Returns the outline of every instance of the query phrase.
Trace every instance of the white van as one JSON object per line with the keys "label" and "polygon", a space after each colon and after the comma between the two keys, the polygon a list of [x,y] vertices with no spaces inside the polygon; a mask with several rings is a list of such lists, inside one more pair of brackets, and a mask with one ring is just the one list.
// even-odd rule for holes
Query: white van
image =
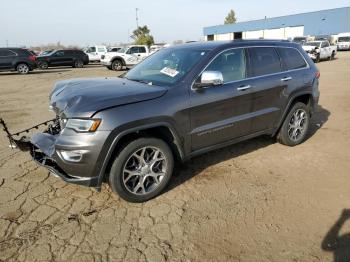
{"label": "white van", "polygon": [[89,61],[92,62],[100,62],[101,58],[101,56],[106,54],[107,52],[107,48],[108,47],[100,45],[102,46],[90,46],[86,48],[85,52],[89,57]]}
{"label": "white van", "polygon": [[338,34],[338,42],[337,46],[338,50],[350,50],[350,33],[340,33],[342,34]]}

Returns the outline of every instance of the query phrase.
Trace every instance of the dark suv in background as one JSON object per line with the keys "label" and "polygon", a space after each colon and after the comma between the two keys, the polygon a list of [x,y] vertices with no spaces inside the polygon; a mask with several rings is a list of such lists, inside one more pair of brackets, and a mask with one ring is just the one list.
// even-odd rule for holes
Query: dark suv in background
{"label": "dark suv in background", "polygon": [[46,132],[34,134],[28,142],[23,139],[16,142],[21,148],[29,148],[34,159],[67,182],[90,186],[100,189],[103,181],[108,181],[112,189],[124,199],[134,202],[142,202],[158,195],[168,183],[173,173],[174,160],[184,161],[199,154],[261,135],[274,136],[282,144],[292,146],[302,143],[306,138],[310,125],[310,119],[319,99],[319,71],[300,45],[286,41],[245,40],[243,41],[193,43],[162,49],[146,59],[120,78],[104,78],[67,80],[56,83],[50,96],[50,107],[57,114],[54,122]]}
{"label": "dark suv in background", "polygon": [[26,49],[20,48],[0,48],[0,71],[16,71],[21,74],[26,74],[28,73],[37,67],[36,60],[36,56],[30,51]]}
{"label": "dark suv in background", "polygon": [[81,68],[89,63],[89,58],[87,54],[80,50],[56,50],[47,54],[41,55],[37,57],[37,60],[39,68],[43,69],[47,69],[49,67],[66,66],[70,66],[78,68]]}

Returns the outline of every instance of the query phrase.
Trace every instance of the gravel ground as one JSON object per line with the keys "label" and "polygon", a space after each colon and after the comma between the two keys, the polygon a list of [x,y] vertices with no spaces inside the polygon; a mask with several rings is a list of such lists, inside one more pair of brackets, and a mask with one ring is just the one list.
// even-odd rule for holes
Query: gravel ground
{"label": "gravel ground", "polygon": [[[321,74],[321,92],[320,105],[312,121],[312,128],[309,139],[300,146],[291,148],[278,144],[271,138],[261,137],[200,156],[181,166],[177,171],[165,193],[155,199],[143,204],[129,204],[111,192],[108,185],[104,185],[100,194],[92,189],[64,183],[31,161],[28,154],[9,149],[4,133],[0,133],[0,261],[237,261],[332,261],[349,261],[350,239],[350,200],[350,52],[341,52],[336,60],[318,63]],[[54,81],[77,77],[114,76],[117,74],[99,66],[90,66],[82,69],[63,68],[38,71],[26,76],[21,76],[14,73],[0,73],[0,116],[7,120],[11,130],[16,131],[53,117],[48,110],[48,96]]]}

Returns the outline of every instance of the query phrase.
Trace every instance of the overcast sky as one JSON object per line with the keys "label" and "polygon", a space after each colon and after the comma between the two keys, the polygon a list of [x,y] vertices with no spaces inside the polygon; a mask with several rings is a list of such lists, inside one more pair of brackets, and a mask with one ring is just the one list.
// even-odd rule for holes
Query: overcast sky
{"label": "overcast sky", "polygon": [[172,42],[179,39],[184,40],[198,40],[203,34],[203,27],[221,24],[230,9],[235,10],[238,21],[264,18],[264,16],[271,17],[340,7],[349,6],[349,0],[307,0],[273,0],[249,0],[174,0],[170,1],[164,0],[126,0],[122,1],[114,0],[0,0],[0,46],[5,46],[7,39],[10,46],[16,46],[23,45],[27,46],[59,42],[66,44],[77,44],[83,46],[101,43],[115,43],[131,41],[128,37],[136,27],[135,14],[135,7],[139,8],[139,25],[148,25],[156,42]]}

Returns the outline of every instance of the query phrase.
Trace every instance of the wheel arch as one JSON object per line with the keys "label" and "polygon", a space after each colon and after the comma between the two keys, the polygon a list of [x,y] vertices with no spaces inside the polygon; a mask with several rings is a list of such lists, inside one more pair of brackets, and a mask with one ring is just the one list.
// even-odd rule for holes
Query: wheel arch
{"label": "wheel arch", "polygon": [[[298,102],[304,103],[307,107],[312,108],[314,107],[314,103],[312,93],[310,92],[301,92],[303,93],[298,93],[291,97],[283,113],[283,115],[278,124],[277,128],[273,134],[274,137],[277,134],[281,127],[291,108]],[[311,110],[310,113],[311,115]]]}
{"label": "wheel arch", "polygon": [[126,63],[123,57],[119,56],[116,56],[111,59],[111,63],[112,63],[117,60],[120,60],[122,62],[123,66],[126,66]]}
{"label": "wheel arch", "polygon": [[[107,176],[110,170],[114,160],[114,156],[116,156],[124,147],[127,143],[138,138],[143,137],[153,137],[161,139],[167,143],[174,155],[175,160],[183,161],[185,158],[184,152],[181,140],[178,134],[171,124],[166,122],[158,122],[160,123],[149,124],[128,129],[121,132],[117,130],[113,131],[112,132],[110,140],[112,140],[108,148],[104,158],[103,163],[98,174],[98,188],[100,188],[102,183]],[[117,132],[117,135],[112,134]]]}

